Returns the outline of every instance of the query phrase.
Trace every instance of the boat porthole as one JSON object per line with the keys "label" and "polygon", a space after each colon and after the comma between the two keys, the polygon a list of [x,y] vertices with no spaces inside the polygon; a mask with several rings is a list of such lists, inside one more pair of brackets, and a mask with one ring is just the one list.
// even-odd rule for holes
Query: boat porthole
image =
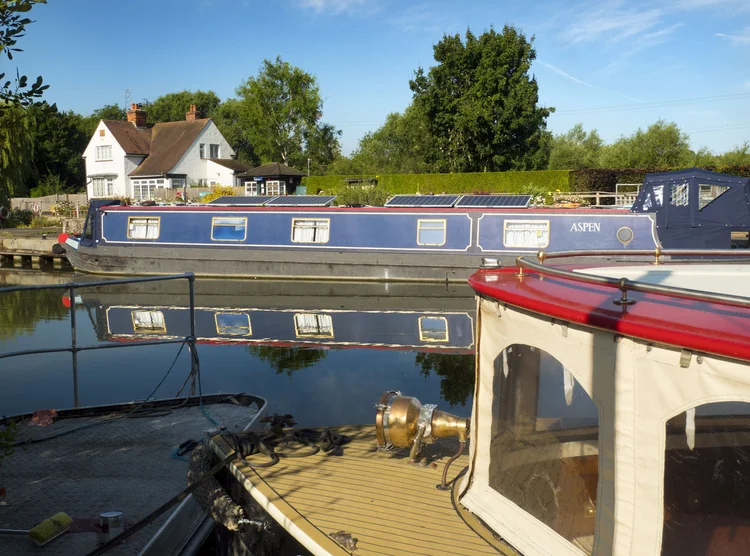
{"label": "boat porthole", "polygon": [[617,232],[617,239],[625,246],[633,240],[634,234],[632,229],[626,226],[620,228]]}

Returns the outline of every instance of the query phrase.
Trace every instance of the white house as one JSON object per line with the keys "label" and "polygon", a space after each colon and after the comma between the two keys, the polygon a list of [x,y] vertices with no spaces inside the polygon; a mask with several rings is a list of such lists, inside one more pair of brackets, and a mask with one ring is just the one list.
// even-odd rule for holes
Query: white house
{"label": "white house", "polygon": [[128,197],[141,200],[161,197],[159,189],[180,189],[192,185],[221,185],[232,186],[238,184],[237,175],[249,169],[248,165],[233,159],[235,153],[212,120],[198,118],[195,105],[191,105],[184,121],[153,124],[146,124],[146,113],[139,105],[133,104],[127,114],[127,121],[101,120],[84,153],[87,178],[87,193],[89,198],[106,197]]}

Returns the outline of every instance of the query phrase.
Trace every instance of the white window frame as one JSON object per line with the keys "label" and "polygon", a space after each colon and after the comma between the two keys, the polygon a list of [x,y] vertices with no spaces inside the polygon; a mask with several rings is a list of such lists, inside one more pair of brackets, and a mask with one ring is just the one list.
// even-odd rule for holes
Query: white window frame
{"label": "white window frame", "polygon": [[185,178],[172,178],[171,181],[171,187],[174,189],[181,189],[185,187],[186,182]]}
{"label": "white window frame", "polygon": [[324,313],[295,313],[294,317],[295,333],[297,338],[327,338],[334,339],[334,334],[332,320],[332,316]]}
{"label": "white window frame", "polygon": [[206,158],[205,153],[205,144],[201,144],[203,143],[199,144],[199,155],[200,159],[204,159]]}
{"label": "white window frame", "polygon": [[109,161],[113,160],[113,154],[112,145],[101,145],[95,147],[95,161]]}
{"label": "white window frame", "polygon": [[[419,328],[420,342],[441,343],[449,341],[449,331],[447,317],[426,315],[419,317]],[[431,331],[424,330],[424,320],[441,321],[444,325],[444,334],[438,337],[436,336],[432,336]]]}
{"label": "white window frame", "polygon": [[246,196],[259,196],[259,191],[258,182],[254,181],[245,181],[245,192]]}
{"label": "white window frame", "polygon": [[[252,336],[252,328],[251,324],[250,317],[247,313],[242,313],[236,312],[227,311],[223,312],[216,312],[214,315],[217,334],[221,336]],[[246,333],[228,332],[224,329],[220,327],[219,322],[219,316],[229,315],[241,317],[246,317],[247,326],[246,324],[247,331]]]}
{"label": "white window frame", "polygon": [[[417,232],[417,244],[421,246],[444,246],[446,242],[447,219],[418,219]],[[442,241],[439,243],[429,243],[425,241],[421,241],[421,235],[423,231],[437,232],[442,230]]]}
{"label": "white window frame", "polygon": [[127,224],[127,239],[148,240],[157,240],[160,235],[160,217],[140,216],[129,216]]}
{"label": "white window frame", "polygon": [[330,219],[326,218],[292,218],[291,242],[295,243],[316,244],[327,244],[330,239]]}
{"label": "white window frame", "polygon": [[273,181],[266,181],[266,195],[273,196],[281,196],[286,195],[286,181],[275,180]]}
{"label": "white window frame", "polygon": [[[164,315],[162,311],[140,310],[134,310],[130,312],[133,325],[133,329],[134,333],[149,334],[155,334],[166,333],[166,324]],[[140,328],[136,320],[147,320],[151,322],[151,326]],[[146,315],[147,319],[142,318]],[[157,327],[156,325],[161,325]]]}
{"label": "white window frame", "polygon": [[[244,242],[247,238],[247,225],[248,219],[245,217],[212,217],[211,239],[214,241],[223,241]],[[244,233],[242,239],[232,239],[214,238],[214,231],[216,227],[223,227],[221,226],[230,227],[235,227],[242,226],[244,229]]]}
{"label": "white window frame", "polygon": [[216,159],[220,158],[220,145],[218,144],[209,144],[209,158],[214,159]]}
{"label": "white window frame", "polygon": [[136,200],[148,200],[153,199],[159,182],[160,180],[162,184],[160,187],[164,187],[164,180],[150,179],[138,179],[132,181],[133,189],[133,198]]}

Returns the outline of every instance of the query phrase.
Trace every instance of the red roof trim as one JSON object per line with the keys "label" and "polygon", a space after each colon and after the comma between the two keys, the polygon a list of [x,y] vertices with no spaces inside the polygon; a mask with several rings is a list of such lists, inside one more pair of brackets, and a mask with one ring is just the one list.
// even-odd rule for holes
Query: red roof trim
{"label": "red roof trim", "polygon": [[636,301],[633,305],[619,306],[612,302],[621,296],[617,287],[583,283],[568,279],[546,276],[542,280],[537,273],[525,272],[523,277],[517,276],[517,268],[498,270],[480,270],[470,277],[469,284],[480,295],[553,318],[606,330],[619,334],[652,342],[666,344],[698,352],[709,353],[750,362],[750,310],[742,308],[688,299],[681,299],[659,294],[629,291],[627,297]]}

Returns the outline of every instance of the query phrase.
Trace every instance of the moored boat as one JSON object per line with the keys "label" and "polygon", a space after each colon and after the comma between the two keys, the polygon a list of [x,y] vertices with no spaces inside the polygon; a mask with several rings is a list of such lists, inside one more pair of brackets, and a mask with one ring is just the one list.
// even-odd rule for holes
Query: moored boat
{"label": "moored boat", "polygon": [[[750,553],[750,516],[747,501],[747,462],[750,457],[750,263],[749,257],[727,266],[686,259],[666,264],[593,262],[566,254],[565,265],[557,264],[554,254],[519,260],[517,267],[479,270],[469,281],[478,298],[476,387],[471,420],[459,419],[397,392],[387,392],[377,405],[376,425],[339,428],[335,432],[349,437],[334,456],[317,455],[280,461],[270,468],[257,468],[267,456],[251,456],[230,464],[232,489],[243,504],[261,508],[312,554],[468,554],[583,555],[737,555]],[[210,444],[220,458],[232,453],[232,445],[216,436]]]}

